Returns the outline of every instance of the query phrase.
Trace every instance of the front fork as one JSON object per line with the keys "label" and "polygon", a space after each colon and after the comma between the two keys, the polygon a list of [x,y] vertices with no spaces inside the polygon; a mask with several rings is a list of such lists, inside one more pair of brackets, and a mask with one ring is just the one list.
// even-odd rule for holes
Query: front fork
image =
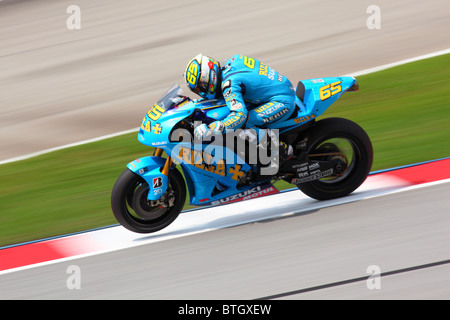
{"label": "front fork", "polygon": [[[162,170],[161,169],[161,173],[168,177],[169,173],[169,170],[173,162],[172,158],[169,155],[166,159],[166,161]],[[163,149],[159,148],[156,148],[153,156],[157,157],[161,157],[162,153],[163,153]]]}
{"label": "front fork", "polygon": [[167,190],[169,182],[168,175],[173,162],[171,157],[163,158],[161,157],[163,150],[159,148],[156,148],[152,156],[143,157],[130,162],[127,166],[130,170],[143,178],[147,183],[149,187],[148,200],[158,200]]}

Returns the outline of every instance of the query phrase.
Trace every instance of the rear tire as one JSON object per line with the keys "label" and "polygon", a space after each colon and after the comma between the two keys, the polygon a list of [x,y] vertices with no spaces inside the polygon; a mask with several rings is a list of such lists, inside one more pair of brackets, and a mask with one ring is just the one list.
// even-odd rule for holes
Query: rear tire
{"label": "rear tire", "polygon": [[[346,171],[342,174],[332,177],[328,177],[297,185],[298,189],[310,197],[319,200],[325,200],[337,198],[345,196],[357,189],[366,179],[370,171],[373,160],[373,150],[371,142],[365,131],[357,124],[349,120],[341,118],[327,118],[317,122],[315,126],[309,129],[307,133],[308,140],[307,145],[307,151],[309,156],[314,154],[331,152],[335,152],[337,147],[340,153],[344,153],[337,142],[341,141],[346,146],[345,149],[352,154],[345,158],[348,162]],[[314,157],[309,158],[314,159]]]}
{"label": "rear tire", "polygon": [[171,169],[169,176],[169,185],[167,191],[162,197],[169,196],[174,197],[174,202],[172,206],[166,207],[159,205],[154,206],[147,200],[148,190],[148,184],[142,177],[128,169],[126,169],[118,178],[113,188],[111,196],[111,206],[115,217],[122,226],[131,231],[139,233],[153,233],[166,227],[176,219],[181,211],[184,205],[186,197],[186,188],[183,177],[177,169]]}

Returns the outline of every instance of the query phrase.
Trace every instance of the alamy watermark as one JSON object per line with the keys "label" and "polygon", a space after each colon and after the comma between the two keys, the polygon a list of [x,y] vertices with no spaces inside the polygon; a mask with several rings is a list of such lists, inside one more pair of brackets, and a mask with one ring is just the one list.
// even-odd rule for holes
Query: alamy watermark
{"label": "alamy watermark", "polygon": [[278,137],[278,129],[245,129],[229,130],[225,134],[213,135],[201,140],[192,136],[188,130],[182,129],[176,129],[171,135],[171,140],[180,142],[172,149],[170,157],[178,162],[194,165],[208,171],[213,171],[220,174],[227,164],[237,164],[241,165],[245,163],[252,165],[260,164],[260,175],[273,175],[278,172],[280,155],[279,150],[280,143]]}
{"label": "alamy watermark", "polygon": [[367,18],[366,23],[366,25],[369,30],[373,30],[377,29],[377,30],[381,29],[381,10],[379,6],[377,5],[369,5],[367,8],[366,13],[371,15]]}
{"label": "alamy watermark", "polygon": [[81,289],[81,269],[79,266],[75,265],[71,265],[66,269],[66,273],[70,275],[69,276],[66,281],[66,285],[69,290],[80,289]]}
{"label": "alamy watermark", "polygon": [[69,30],[77,30],[81,29],[81,8],[77,5],[71,5],[67,7],[66,12],[66,13],[71,15],[66,19],[66,25]]}
{"label": "alamy watermark", "polygon": [[367,267],[366,272],[366,273],[370,275],[366,281],[366,285],[369,290],[377,290],[381,289],[381,268],[377,265],[371,265]]}
{"label": "alamy watermark", "polygon": [[[369,15],[366,21],[366,25],[369,30],[377,30],[381,29],[381,10],[379,6],[372,4],[367,7],[366,12]],[[71,5],[66,8],[66,13],[71,15],[66,19],[66,25],[69,30],[77,30],[81,29],[81,8],[77,5]]]}

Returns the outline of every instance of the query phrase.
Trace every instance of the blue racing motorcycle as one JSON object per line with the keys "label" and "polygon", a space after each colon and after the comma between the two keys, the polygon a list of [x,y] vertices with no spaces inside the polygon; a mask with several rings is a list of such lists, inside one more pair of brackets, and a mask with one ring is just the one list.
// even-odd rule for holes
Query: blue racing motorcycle
{"label": "blue racing motorcycle", "polygon": [[[276,165],[276,171],[267,171],[272,154],[270,146],[275,146],[276,142],[269,139],[266,148],[250,143],[245,135],[233,134],[231,139],[224,139],[220,136],[212,137],[210,141],[195,141],[193,131],[197,121],[208,124],[225,118],[230,112],[223,99],[205,100],[192,100],[183,94],[179,85],[172,86],[151,108],[143,119],[137,138],[141,143],[155,148],[152,156],[143,157],[130,162],[113,187],[111,198],[112,211],[120,224],[133,232],[150,233],[163,229],[175,220],[184,207],[188,190],[190,204],[196,206],[217,205],[246,200],[279,192],[272,184],[281,179],[296,186],[305,194],[318,200],[326,200],[348,195],[362,184],[370,171],[373,159],[372,144],[366,132],[354,122],[341,118],[316,119],[346,91],[358,91],[359,87],[355,77],[331,77],[300,81],[296,88],[296,108],[292,116],[285,120],[270,124],[271,133],[278,131],[277,138],[293,147],[293,156]],[[265,152],[265,157],[258,156]]]}

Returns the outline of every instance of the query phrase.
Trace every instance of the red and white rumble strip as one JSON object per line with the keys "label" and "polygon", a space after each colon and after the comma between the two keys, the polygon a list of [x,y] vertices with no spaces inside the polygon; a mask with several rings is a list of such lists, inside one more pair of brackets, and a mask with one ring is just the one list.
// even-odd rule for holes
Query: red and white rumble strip
{"label": "red and white rumble strip", "polygon": [[274,194],[268,191],[266,197],[228,204],[223,206],[185,211],[168,227],[156,233],[145,235],[133,233],[120,226],[113,226],[102,229],[87,231],[82,233],[0,248],[0,274],[12,272],[45,264],[113,251],[136,246],[218,229],[222,228],[296,213],[311,210],[362,199],[384,195],[430,184],[450,182],[450,158],[438,160],[406,167],[397,168],[387,171],[374,173],[369,176],[362,186],[349,196],[335,200],[319,201],[309,198],[296,189]]}

